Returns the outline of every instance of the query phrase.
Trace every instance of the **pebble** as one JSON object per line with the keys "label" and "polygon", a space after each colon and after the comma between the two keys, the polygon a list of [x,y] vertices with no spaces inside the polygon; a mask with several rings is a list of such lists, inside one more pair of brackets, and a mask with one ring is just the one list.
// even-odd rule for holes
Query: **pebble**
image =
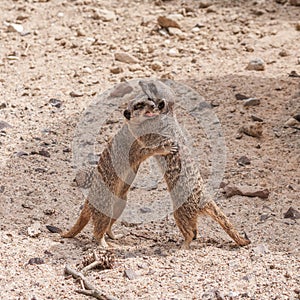
{"label": "pebble", "polygon": [[142,66],[139,64],[133,64],[128,67],[129,71],[134,72],[141,70],[142,70]]}
{"label": "pebble", "polygon": [[178,56],[179,53],[177,49],[176,48],[172,48],[168,51],[168,55],[172,57],[174,57]]}
{"label": "pebble", "polygon": [[170,35],[175,36],[177,36],[182,40],[186,38],[185,32],[184,34],[180,29],[176,28],[169,28],[168,30]]}
{"label": "pebble", "polygon": [[58,99],[54,98],[51,98],[49,101],[50,105],[57,108],[60,108],[62,104],[62,101]]}
{"label": "pebble", "polygon": [[264,63],[263,59],[259,58],[254,58],[256,59],[251,60],[248,65],[247,64],[246,70],[262,71],[265,70],[265,61]]}
{"label": "pebble", "polygon": [[249,158],[245,156],[240,157],[237,161],[237,163],[241,166],[250,165],[250,163],[251,163]]}
{"label": "pebble", "polygon": [[261,244],[257,245],[257,246],[253,248],[253,252],[257,254],[261,255],[265,254],[269,252],[269,250],[267,246],[263,244]]}
{"label": "pebble", "polygon": [[15,32],[22,33],[24,31],[24,27],[20,24],[10,23],[8,23],[7,28],[8,32]]}
{"label": "pebble", "polygon": [[125,269],[124,272],[125,276],[130,280],[133,280],[139,276],[131,269]]}
{"label": "pebble", "polygon": [[41,224],[38,222],[37,222],[33,224],[29,227],[28,227],[27,231],[29,236],[32,237],[36,237],[40,235],[41,231],[40,228],[41,230]]}
{"label": "pebble", "polygon": [[289,218],[294,220],[296,219],[300,219],[300,212],[295,209],[292,207],[290,207],[287,212],[284,213],[284,218]]}
{"label": "pebble", "polygon": [[199,0],[198,6],[199,4],[199,8],[207,8],[212,5],[212,1],[208,0],[201,0],[200,2]]}
{"label": "pebble", "polygon": [[284,123],[284,127],[289,127],[300,126],[300,122],[296,119],[293,117],[291,118],[287,121]]}
{"label": "pebble", "polygon": [[115,60],[126,63],[131,64],[140,62],[139,61],[139,60],[133,56],[127,53],[123,52],[117,52],[114,54]]}
{"label": "pebble", "polygon": [[155,71],[161,71],[163,68],[163,64],[161,62],[157,61],[153,61],[151,64],[151,69]]}
{"label": "pebble", "polygon": [[11,128],[12,126],[8,123],[4,121],[1,121],[0,119],[0,130],[4,129],[5,128]]}
{"label": "pebble", "polygon": [[260,99],[254,98],[247,98],[249,99],[245,99],[243,104],[245,107],[252,106],[256,106],[260,104]]}
{"label": "pebble", "polygon": [[164,28],[171,28],[171,27],[180,29],[180,27],[178,23],[173,19],[163,16],[159,16],[157,19],[157,21],[159,25],[160,26]]}
{"label": "pebble", "polygon": [[82,92],[76,91],[71,91],[70,94],[70,96],[75,98],[78,97],[82,97],[84,94]]}
{"label": "pebble", "polygon": [[279,52],[279,56],[281,57],[285,57],[289,56],[288,50],[287,52],[285,49],[283,49]]}
{"label": "pebble", "polygon": [[92,18],[95,20],[101,20],[105,22],[109,22],[114,21],[116,20],[116,16],[114,12],[104,9],[99,9],[93,14]]}
{"label": "pebble", "polygon": [[296,23],[296,27],[295,25],[297,31],[300,31],[300,22]]}
{"label": "pebble", "polygon": [[43,264],[45,263],[43,259],[41,258],[36,257],[34,258],[29,259],[28,264],[30,265],[39,264]]}
{"label": "pebble", "polygon": [[118,66],[116,66],[111,68],[110,67],[110,72],[113,74],[119,74],[123,72],[124,71],[122,67]]}

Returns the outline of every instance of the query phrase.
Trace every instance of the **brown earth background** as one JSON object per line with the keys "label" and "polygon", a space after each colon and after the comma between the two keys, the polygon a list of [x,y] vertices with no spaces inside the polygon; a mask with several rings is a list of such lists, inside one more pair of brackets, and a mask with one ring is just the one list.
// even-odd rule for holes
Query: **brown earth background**
{"label": "brown earth background", "polygon": [[[100,290],[119,299],[300,299],[299,216],[296,211],[293,218],[283,218],[290,206],[299,213],[300,207],[300,138],[300,124],[293,117],[300,114],[300,48],[300,6],[295,6],[300,1],[175,1],[39,0],[17,1],[1,0],[0,5],[0,173],[0,299],[88,299],[74,291],[81,287],[75,280],[63,274],[66,263],[78,270],[85,255],[97,248],[90,224],[76,239],[64,240],[46,230],[47,223],[67,229],[74,223],[84,199],[80,189],[74,185],[75,172],[72,167],[72,142],[75,129],[86,107],[103,92],[121,81],[142,77],[170,78],[194,89],[210,104],[221,125],[227,148],[226,168],[223,183],[251,190],[269,189],[269,198],[237,196],[226,198],[220,189],[218,203],[241,232],[246,232],[253,244],[239,249],[217,225],[204,217],[199,220],[200,237],[194,241],[190,251],[179,250],[182,239],[171,214],[159,220],[134,224],[118,221],[114,231],[123,236],[115,241],[107,240],[113,248],[116,262],[113,269],[89,271],[87,279]],[[134,207],[136,202],[144,208],[152,201],[168,201],[168,195],[163,182],[149,189],[149,162],[140,170],[138,187],[129,192],[129,203]],[[205,153],[202,168],[204,178],[209,177],[210,147],[202,130],[189,113],[178,107],[178,121],[187,127],[201,153]],[[98,139],[99,152],[123,121],[121,107],[105,120]],[[240,139],[236,138],[240,128],[254,122],[253,118],[264,127],[261,138],[244,135]],[[158,16],[170,17],[180,28],[162,28],[157,21]],[[247,107],[236,97],[237,93],[260,100],[258,105]],[[257,58],[264,60],[263,71],[247,70],[249,62]],[[128,53],[134,61],[130,63],[117,60],[116,53]],[[245,155],[251,164],[240,165],[237,160]]]}

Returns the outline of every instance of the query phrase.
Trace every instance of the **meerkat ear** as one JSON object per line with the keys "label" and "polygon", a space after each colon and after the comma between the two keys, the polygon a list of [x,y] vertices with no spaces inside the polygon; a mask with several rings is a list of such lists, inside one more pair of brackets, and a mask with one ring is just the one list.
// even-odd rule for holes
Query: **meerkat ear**
{"label": "meerkat ear", "polygon": [[139,81],[139,84],[142,90],[147,96],[149,99],[153,100],[158,97],[158,92],[156,87],[154,83],[153,82],[141,81],[143,80]]}
{"label": "meerkat ear", "polygon": [[123,113],[124,117],[128,120],[130,120],[131,116],[131,112],[130,111],[126,109]]}

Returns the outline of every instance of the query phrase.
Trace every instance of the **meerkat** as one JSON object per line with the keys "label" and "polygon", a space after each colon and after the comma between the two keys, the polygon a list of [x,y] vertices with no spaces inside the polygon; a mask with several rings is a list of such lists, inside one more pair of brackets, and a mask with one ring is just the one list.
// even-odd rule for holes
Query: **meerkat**
{"label": "meerkat", "polygon": [[[184,241],[181,247],[183,249],[189,249],[191,241],[196,238],[198,233],[197,222],[198,216],[202,214],[207,215],[220,224],[225,231],[238,245],[243,246],[247,245],[251,242],[247,237],[243,238],[237,231],[231,223],[228,218],[217,205],[210,195],[205,195],[205,186],[199,171],[193,164],[191,155],[187,143],[178,123],[173,110],[174,101],[176,96],[171,89],[160,81],[155,80],[145,81],[139,83],[144,93],[147,97],[147,101],[141,101],[141,99],[134,99],[130,101],[127,108],[124,112],[130,131],[144,147],[148,147],[153,143],[157,145],[166,138],[171,140],[178,145],[178,151],[168,154],[163,157],[156,156],[158,163],[164,174],[164,177],[173,203],[174,217],[177,225],[184,237]],[[139,126],[140,114],[143,115],[145,110],[149,111],[148,115],[154,114],[156,116],[146,121],[147,126]],[[152,139],[143,139],[143,136],[149,131],[161,133],[155,136],[156,140]],[[158,116],[156,112],[162,112]]]}
{"label": "meerkat", "polygon": [[[178,150],[176,145],[172,141],[165,137],[157,139],[153,133],[146,134],[137,142],[135,138],[129,130],[126,122],[100,155],[97,167],[84,174],[85,180],[81,180],[81,184],[90,188],[79,217],[71,229],[67,231],[63,231],[57,227],[48,225],[47,227],[50,232],[60,233],[61,237],[68,238],[75,237],[86,226],[90,219],[92,219],[94,230],[93,234],[97,242],[103,247],[108,246],[105,240],[105,233],[111,238],[115,240],[115,236],[112,231],[112,226],[122,213],[126,204],[128,190],[133,182],[139,167],[141,163],[149,157],[158,155],[162,156],[174,153]],[[138,121],[141,126],[146,121],[155,117],[166,109],[165,107],[153,111],[152,104],[148,103],[151,110],[146,105],[144,109],[138,105],[135,107],[139,112]],[[136,97],[142,101],[147,103],[147,97],[143,93]],[[149,147],[143,145],[147,140],[152,141]],[[156,144],[156,139],[160,142]]]}

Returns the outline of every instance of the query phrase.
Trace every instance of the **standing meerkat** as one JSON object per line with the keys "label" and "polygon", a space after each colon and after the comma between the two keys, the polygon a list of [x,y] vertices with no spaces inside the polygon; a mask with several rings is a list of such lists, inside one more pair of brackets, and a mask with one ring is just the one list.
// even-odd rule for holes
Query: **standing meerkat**
{"label": "standing meerkat", "polygon": [[[79,217],[76,222],[70,230],[64,231],[54,226],[47,226],[48,230],[52,232],[58,233],[65,238],[71,238],[76,236],[86,226],[90,219],[92,219],[94,228],[94,236],[101,246],[108,247],[104,237],[106,233],[112,239],[116,238],[111,229],[113,224],[122,213],[126,205],[128,190],[133,182],[139,167],[142,162],[151,156],[159,155],[164,156],[177,151],[177,147],[170,139],[163,137],[158,139],[154,133],[146,134],[137,141],[128,128],[128,124],[124,124],[117,134],[115,135],[101,154],[96,168],[92,171],[86,173],[82,184],[90,188]],[[134,107],[139,110],[139,116],[138,121],[140,125],[162,113],[166,113],[167,107],[163,107],[154,109],[152,102],[148,101],[146,95],[141,91],[136,97],[148,105],[143,108],[138,106]],[[144,146],[146,140],[152,141],[149,146]],[[151,110],[146,108],[151,106]]]}
{"label": "standing meerkat", "polygon": [[[182,249],[188,249],[192,240],[197,238],[197,219],[200,214],[208,215],[214,220],[219,223],[228,235],[240,246],[244,246],[250,243],[250,239],[241,237],[228,218],[217,205],[210,195],[205,195],[205,186],[199,171],[193,164],[191,155],[185,137],[182,132],[173,111],[174,100],[176,96],[170,88],[161,82],[156,80],[144,80],[139,83],[143,91],[147,97],[147,101],[141,101],[141,99],[132,99],[124,113],[130,130],[143,147],[149,147],[153,142],[157,145],[166,138],[172,140],[180,147],[176,153],[170,153],[162,157],[156,156],[158,163],[164,174],[164,177],[173,202],[174,216],[177,225],[184,237],[184,241],[182,245]],[[157,109],[163,113],[153,118],[149,119],[141,127],[139,124],[144,111],[147,110],[152,113]],[[151,131],[160,133],[160,135],[156,135],[156,141],[142,138],[147,131],[147,127],[149,132]]]}

